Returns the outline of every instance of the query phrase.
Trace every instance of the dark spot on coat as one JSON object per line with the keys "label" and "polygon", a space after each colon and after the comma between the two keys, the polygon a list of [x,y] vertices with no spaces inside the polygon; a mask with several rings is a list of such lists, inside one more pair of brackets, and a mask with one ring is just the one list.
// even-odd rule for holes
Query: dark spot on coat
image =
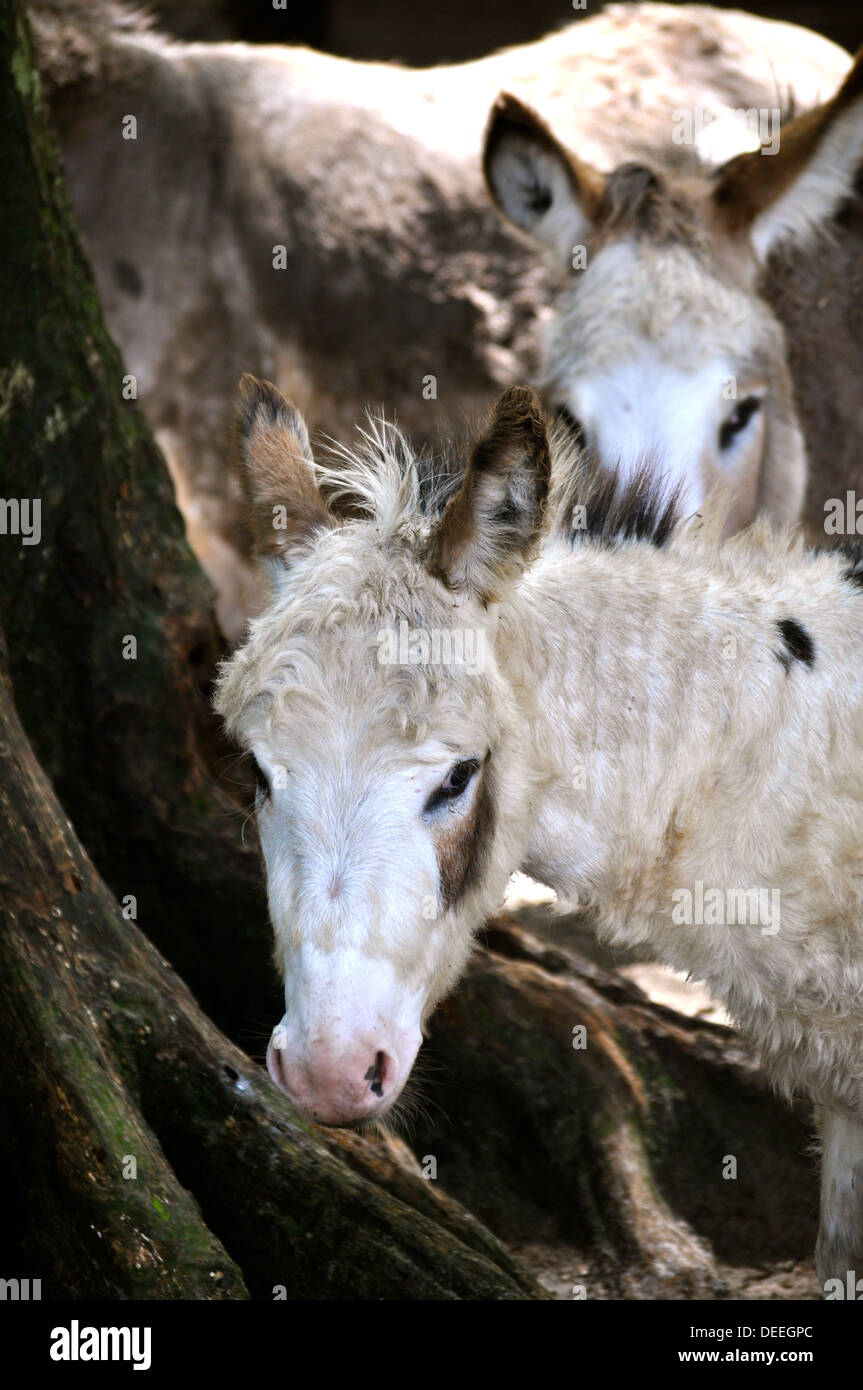
{"label": "dark spot on coat", "polygon": [[140,298],[143,292],[143,282],[139,273],[135,266],[125,259],[117,259],[114,264],[115,275],[119,288],[133,297]]}
{"label": "dark spot on coat", "polygon": [[805,628],[793,618],[777,620],[777,628],[785,647],[775,653],[786,672],[790,671],[792,661],[796,660],[810,667],[814,664],[815,652],[813,641]]}

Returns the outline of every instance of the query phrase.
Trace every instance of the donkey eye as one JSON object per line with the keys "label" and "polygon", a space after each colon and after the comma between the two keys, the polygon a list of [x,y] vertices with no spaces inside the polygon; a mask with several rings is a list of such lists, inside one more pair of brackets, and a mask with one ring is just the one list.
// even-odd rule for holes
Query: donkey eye
{"label": "donkey eye", "polygon": [[465,790],[477,769],[478,763],[474,760],[468,760],[457,763],[450,772],[439,790],[451,798],[459,795]]}
{"label": "donkey eye", "polygon": [[257,788],[263,798],[267,798],[270,794],[270,784],[266,774],[260,766],[253,754],[249,754],[253,769]]}
{"label": "donkey eye", "polygon": [[761,398],[754,396],[748,396],[739,402],[733,412],[722,425],[719,432],[719,445],[722,450],[729,448],[735,437],[741,433],[760,408],[762,403]]}
{"label": "donkey eye", "polygon": [[425,807],[425,813],[429,813],[444,804],[453,801],[465,792],[480,764],[475,758],[458,762],[450,771],[441,786],[433,793]]}

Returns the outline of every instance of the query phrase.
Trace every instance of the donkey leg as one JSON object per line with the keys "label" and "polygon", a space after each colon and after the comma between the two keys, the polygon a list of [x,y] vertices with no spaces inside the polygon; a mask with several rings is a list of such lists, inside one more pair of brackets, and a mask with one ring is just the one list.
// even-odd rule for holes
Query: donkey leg
{"label": "donkey leg", "polygon": [[822,1158],[820,1217],[816,1256],[817,1275],[823,1292],[826,1279],[838,1279],[847,1288],[849,1271],[854,1276],[849,1286],[854,1287],[858,1279],[863,1280],[863,1121],[845,1112],[819,1106],[817,1117],[821,1140]]}

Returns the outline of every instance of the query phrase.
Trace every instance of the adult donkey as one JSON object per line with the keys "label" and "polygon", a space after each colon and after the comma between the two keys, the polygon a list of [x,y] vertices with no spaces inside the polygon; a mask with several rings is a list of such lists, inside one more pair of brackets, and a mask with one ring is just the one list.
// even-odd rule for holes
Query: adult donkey
{"label": "adult donkey", "polygon": [[[499,906],[509,875],[519,867],[555,888],[562,904],[596,904],[602,940],[614,947],[648,944],[662,961],[709,983],[786,1095],[800,1090],[816,1103],[823,1149],[819,1276],[842,1280],[863,1265],[863,684],[856,636],[863,621],[863,553],[824,552],[765,524],[720,544],[721,514],[678,530],[672,510],[639,475],[626,487],[549,441],[534,392],[516,387],[500,400],[460,479],[428,484],[404,440],[382,426],[370,431],[361,457],[316,467],[303,421],[271,386],[245,380],[237,434],[251,525],[273,584],[272,601],[222,671],[216,705],[258,768],[257,815],[287,1010],[268,1049],[269,1074],[300,1108],[323,1123],[346,1124],[386,1113],[406,1083],[430,1012],[462,974],[476,927]],[[334,489],[352,500],[347,521],[330,509]]]}
{"label": "adult donkey", "polygon": [[[734,531],[763,509],[781,522],[801,517],[807,485],[807,441],[814,467],[809,470],[805,520],[823,533],[826,503],[856,486],[863,502],[863,300],[863,259],[850,251],[837,247],[835,234],[841,218],[863,227],[857,191],[863,157],[863,53],[832,100],[784,124],[766,119],[765,143],[715,168],[663,172],[654,160],[623,163],[602,173],[579,144],[568,151],[532,109],[513,95],[500,95],[491,114],[484,147],[484,171],[494,201],[512,222],[543,248],[559,278],[541,375],[549,404],[561,412],[599,459],[629,476],[649,452],[674,480],[683,482],[688,505],[696,508],[719,479],[732,485],[734,501],[726,523]],[[677,136],[691,140],[698,112],[673,112]],[[823,380],[825,359],[834,378]]]}
{"label": "adult donkey", "polygon": [[109,322],[171,467],[192,542],[220,592],[219,615],[231,637],[240,634],[246,613],[244,556],[250,543],[225,448],[233,383],[245,367],[274,379],[297,400],[313,427],[346,434],[368,403],[384,401],[416,438],[428,440],[480,411],[495,392],[532,369],[535,317],[551,293],[547,275],[488,205],[478,156],[489,106],[503,86],[544,107],[562,133],[600,166],[647,158],[681,170],[692,163],[692,150],[673,142],[671,112],[678,107],[718,119],[739,108],[809,107],[839,84],[850,62],[841,48],[798,27],[700,6],[638,5],[611,7],[537,42],[474,62],[416,71],[390,64],[356,63],[296,48],[174,42],[147,28],[141,16],[107,0],[31,0],[39,59],[57,119],[72,194]]}

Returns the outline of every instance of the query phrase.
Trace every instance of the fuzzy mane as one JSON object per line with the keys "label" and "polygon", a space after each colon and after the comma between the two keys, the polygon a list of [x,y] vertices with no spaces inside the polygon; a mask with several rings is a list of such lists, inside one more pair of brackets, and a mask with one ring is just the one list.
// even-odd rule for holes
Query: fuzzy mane
{"label": "fuzzy mane", "polygon": [[[359,442],[352,447],[327,439],[323,460],[314,464],[318,481],[330,507],[339,517],[372,520],[386,536],[437,519],[463,479],[465,451],[448,442],[437,457],[426,451],[416,454],[395,423],[369,414],[365,427],[358,428]],[[556,422],[551,428],[552,486],[548,509],[550,534],[564,537],[571,545],[593,542],[609,548],[630,540],[662,547],[671,539],[680,523],[680,488],[671,486],[648,460],[623,484],[615,471],[603,468],[581,446],[567,426]]]}
{"label": "fuzzy mane", "polygon": [[357,427],[358,442],[351,446],[324,436],[324,450],[318,450],[314,464],[316,476],[329,508],[340,517],[370,519],[385,533],[391,533],[423,521],[432,521],[437,518],[461,483],[464,473],[463,453],[450,441],[446,441],[437,455],[426,448],[417,453],[394,421],[368,413],[365,426]]}
{"label": "fuzzy mane", "polygon": [[553,482],[550,506],[553,532],[561,536],[573,546],[590,542],[609,548],[630,541],[647,543],[662,548],[675,536],[681,522],[681,484],[672,485],[657,468],[656,462],[647,457],[630,477],[622,481],[617,470],[604,467],[583,447],[565,424],[556,421],[550,432],[553,468]]}

